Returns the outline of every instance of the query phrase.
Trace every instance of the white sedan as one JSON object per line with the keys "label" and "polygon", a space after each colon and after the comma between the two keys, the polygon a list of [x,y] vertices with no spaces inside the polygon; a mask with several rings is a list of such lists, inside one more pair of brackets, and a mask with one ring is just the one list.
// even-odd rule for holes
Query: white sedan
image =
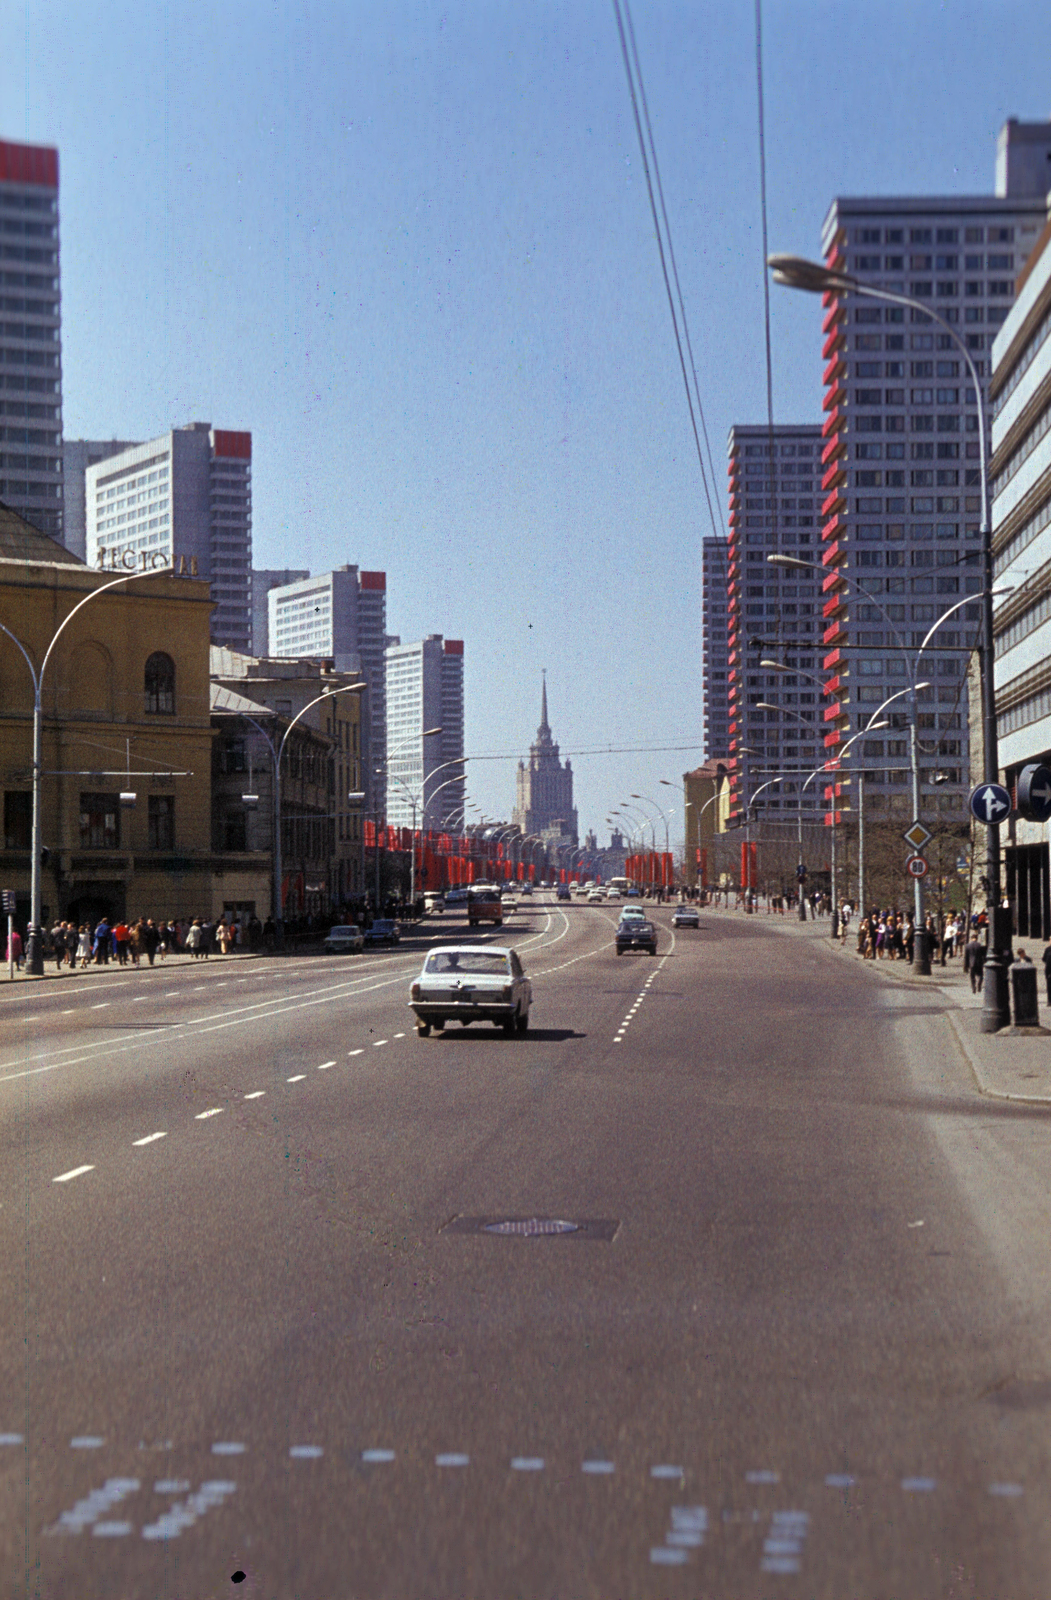
{"label": "white sedan", "polygon": [[516,952],[507,947],[452,946],[440,946],[428,953],[421,973],[411,986],[409,1005],[415,1015],[417,1035],[427,1037],[433,1027],[440,1031],[452,1020],[465,1027],[476,1021],[493,1021],[508,1036],[527,1033],[533,989]]}

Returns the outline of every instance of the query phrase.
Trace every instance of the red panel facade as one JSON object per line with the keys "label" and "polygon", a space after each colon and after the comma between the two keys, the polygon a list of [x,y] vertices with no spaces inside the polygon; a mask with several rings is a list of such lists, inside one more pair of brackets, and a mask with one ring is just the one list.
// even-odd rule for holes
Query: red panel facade
{"label": "red panel facade", "polygon": [[385,591],[386,585],[386,576],[384,572],[372,571],[362,571],[359,576],[361,590],[376,591]]}
{"label": "red panel facade", "polygon": [[214,456],[222,458],[251,459],[251,433],[225,430],[213,430],[212,436]]}
{"label": "red panel facade", "polygon": [[33,184],[53,188],[58,188],[58,152],[56,148],[26,145],[0,141],[0,181]]}
{"label": "red panel facade", "polygon": [[444,654],[457,655],[464,655],[464,642],[460,640],[445,639],[443,646]]}

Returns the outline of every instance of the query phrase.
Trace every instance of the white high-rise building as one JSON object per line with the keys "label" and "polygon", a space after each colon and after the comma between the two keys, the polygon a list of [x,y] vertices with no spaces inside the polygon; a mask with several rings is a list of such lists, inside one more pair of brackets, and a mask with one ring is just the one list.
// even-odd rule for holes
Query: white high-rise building
{"label": "white high-rise building", "polygon": [[[980,624],[981,559],[978,418],[966,366],[952,337],[921,311],[846,294],[825,298],[823,362],[825,387],[822,462],[823,664],[827,678],[826,745],[830,758],[888,696],[908,684],[915,652],[931,627],[955,602],[973,594],[937,631],[918,674],[930,684],[915,696],[922,811],[956,823],[966,818],[969,759],[966,667]],[[1045,225],[1051,173],[1051,125],[1009,122],[1000,133],[994,195],[932,197],[836,198],[825,219],[821,243],[826,261],[867,283],[926,302],[964,338],[986,391],[994,338],[1010,313],[1019,272]],[[851,761],[866,764],[866,811],[908,819],[912,809],[909,744],[910,696],[887,713],[894,726],[852,746]],[[740,662],[747,675],[754,667],[754,652]],[[850,794],[846,778],[837,792]]]}
{"label": "white high-rise building", "polygon": [[332,658],[337,671],[351,670],[351,657],[357,658],[368,683],[367,714],[363,731],[367,805],[373,809],[384,788],[376,786],[374,767],[382,762],[386,753],[386,574],[378,571],[360,571],[356,565],[345,565],[330,572],[271,587],[267,596],[269,650],[275,656]]}
{"label": "white high-rise building", "polygon": [[40,530],[59,540],[63,538],[62,395],[57,149],[0,141],[0,305],[3,311],[0,344],[0,499]]}
{"label": "white high-rise building", "polygon": [[260,658],[270,656],[269,637],[269,594],[272,589],[295,583],[310,576],[309,569],[253,569],[251,575],[252,629],[252,654]]}
{"label": "white high-rise building", "polygon": [[86,557],[88,564],[108,570],[135,570],[170,564],[176,572],[210,579],[214,609],[212,619],[212,643],[247,653],[251,646],[251,433],[217,429],[200,421],[177,429],[87,468],[85,478],[86,508]]}
{"label": "white high-rise building", "polygon": [[86,522],[86,472],[88,467],[135,447],[139,441],[116,440],[104,441],[63,439],[62,444],[64,483],[64,521],[63,544],[82,560],[86,560],[87,537]]}
{"label": "white high-rise building", "polygon": [[[456,765],[464,755],[464,643],[435,634],[411,644],[391,643],[386,650],[387,717],[386,817],[390,825],[441,830],[456,823],[463,813],[465,779]],[[425,732],[436,727],[442,731],[425,738]]]}

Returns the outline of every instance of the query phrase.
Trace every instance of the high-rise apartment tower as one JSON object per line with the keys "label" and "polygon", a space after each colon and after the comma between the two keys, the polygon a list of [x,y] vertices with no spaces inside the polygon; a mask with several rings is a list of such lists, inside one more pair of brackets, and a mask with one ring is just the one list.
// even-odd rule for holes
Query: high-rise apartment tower
{"label": "high-rise apartment tower", "polygon": [[174,570],[212,580],[212,642],[247,654],[251,646],[251,433],[213,429],[210,423],[195,422],[88,467],[85,475],[87,564],[113,570],[147,569],[154,564],[171,564]]}
{"label": "high-rise apartment tower", "polygon": [[40,530],[61,541],[63,535],[62,400],[58,191],[58,151],[53,148],[0,141],[0,305],[3,311],[0,342],[0,499]]}

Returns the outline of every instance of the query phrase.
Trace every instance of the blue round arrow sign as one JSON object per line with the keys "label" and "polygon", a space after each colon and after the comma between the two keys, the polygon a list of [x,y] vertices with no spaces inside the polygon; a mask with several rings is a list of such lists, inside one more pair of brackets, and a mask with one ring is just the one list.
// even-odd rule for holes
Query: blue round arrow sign
{"label": "blue round arrow sign", "polygon": [[1039,763],[1032,763],[1023,768],[1018,779],[1017,792],[1019,813],[1027,819],[1039,822],[1047,822],[1051,817],[1051,769]]}
{"label": "blue round arrow sign", "polygon": [[1011,815],[1012,804],[1009,792],[1005,787],[997,783],[984,783],[977,786],[971,793],[969,800],[970,810],[977,820],[991,827],[997,827]]}

